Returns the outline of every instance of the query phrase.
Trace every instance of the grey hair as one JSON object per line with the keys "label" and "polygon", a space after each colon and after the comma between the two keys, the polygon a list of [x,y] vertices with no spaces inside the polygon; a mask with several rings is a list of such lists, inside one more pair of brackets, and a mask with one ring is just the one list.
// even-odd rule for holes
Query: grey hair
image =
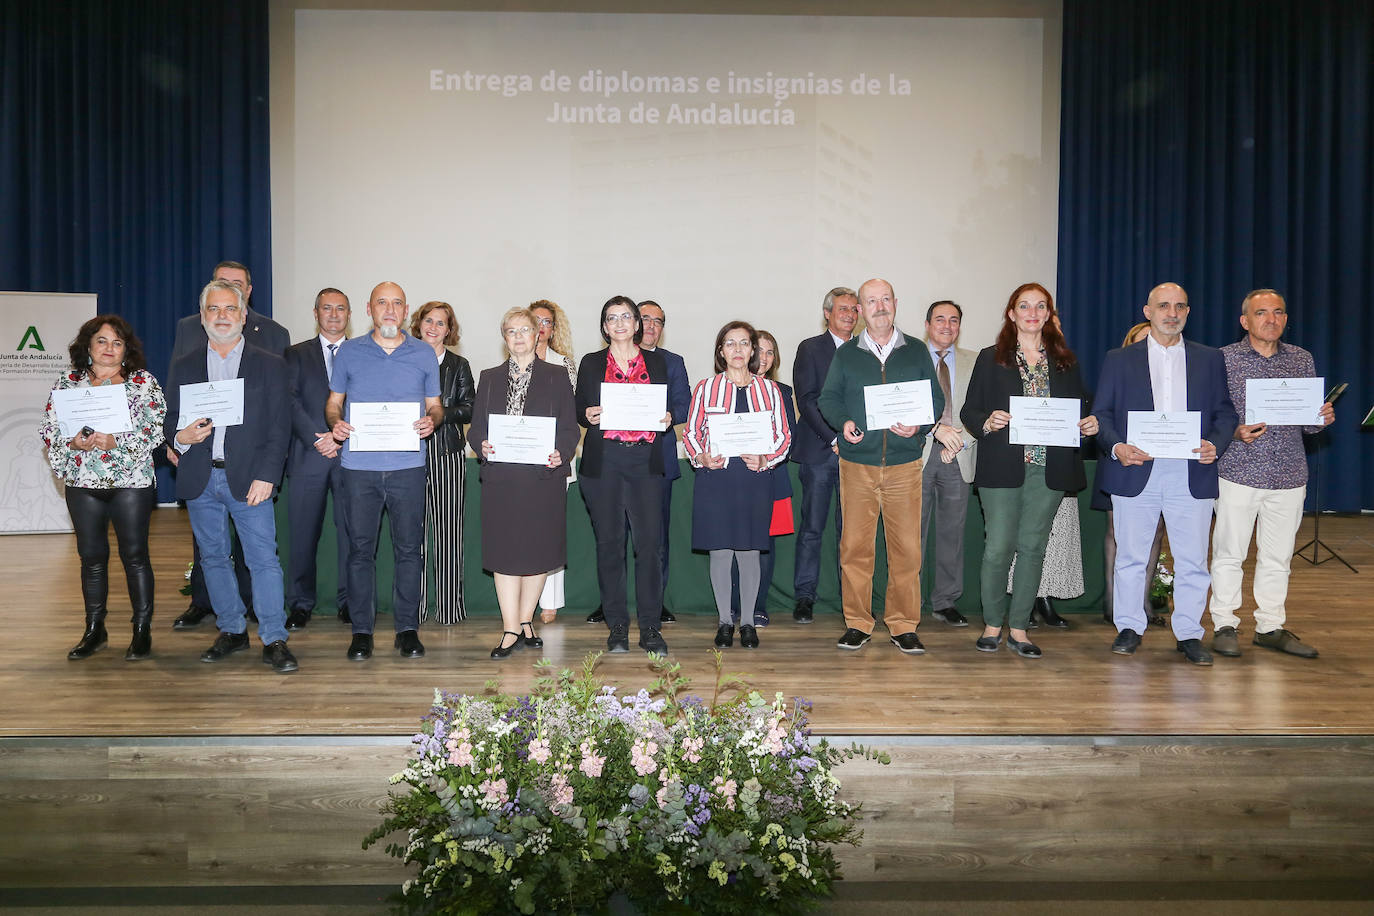
{"label": "grey hair", "polygon": [[836,298],[845,297],[850,297],[858,299],[858,295],[855,290],[845,287],[837,287],[828,291],[823,300],[823,312],[828,315],[832,312],[834,304]]}
{"label": "grey hair", "polygon": [[1248,312],[1248,307],[1249,303],[1252,299],[1262,295],[1272,295],[1278,298],[1286,310],[1287,306],[1284,296],[1276,290],[1269,288],[1254,289],[1246,295],[1241,304],[1241,315],[1246,315]]}
{"label": "grey hair", "polygon": [[228,291],[233,293],[240,311],[244,311],[244,304],[243,291],[236,285],[226,280],[211,280],[202,290],[199,300],[200,311],[204,314],[208,294],[212,291]]}

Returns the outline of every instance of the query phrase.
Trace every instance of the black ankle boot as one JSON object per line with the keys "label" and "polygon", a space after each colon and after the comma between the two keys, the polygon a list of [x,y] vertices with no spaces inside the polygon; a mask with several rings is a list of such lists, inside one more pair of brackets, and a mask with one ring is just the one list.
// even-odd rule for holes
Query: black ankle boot
{"label": "black ankle boot", "polygon": [[151,654],[151,636],[150,632],[151,618],[151,613],[144,615],[135,615],[133,622],[133,633],[131,642],[124,657],[126,661],[135,661],[147,659]]}
{"label": "black ankle boot", "polygon": [[103,622],[106,615],[104,611],[93,612],[87,610],[86,617],[86,628],[79,643],[69,651],[67,657],[72,660],[84,660],[106,645],[108,641],[108,636]]}
{"label": "black ankle boot", "polygon": [[1049,597],[1041,597],[1036,599],[1033,609],[1033,614],[1038,614],[1046,625],[1060,629],[1068,629],[1070,624],[1056,612]]}

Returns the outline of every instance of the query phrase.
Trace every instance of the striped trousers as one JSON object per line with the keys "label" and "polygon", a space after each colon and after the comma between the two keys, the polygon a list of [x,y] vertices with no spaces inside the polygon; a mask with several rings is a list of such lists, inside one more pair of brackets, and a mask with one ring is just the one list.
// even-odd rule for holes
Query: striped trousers
{"label": "striped trousers", "polygon": [[422,578],[420,596],[420,620],[427,620],[433,607],[435,621],[440,624],[457,624],[466,618],[463,590],[464,546],[463,514],[466,462],[464,453],[438,454],[435,448],[426,451],[425,532],[423,551],[424,574]]}

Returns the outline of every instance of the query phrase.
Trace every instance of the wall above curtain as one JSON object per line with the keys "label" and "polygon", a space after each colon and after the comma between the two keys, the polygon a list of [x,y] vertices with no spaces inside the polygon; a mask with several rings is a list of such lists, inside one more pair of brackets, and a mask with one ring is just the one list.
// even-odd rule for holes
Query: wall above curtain
{"label": "wall above curtain", "polygon": [[145,0],[141,2],[0,0],[0,223],[0,289],[97,293],[101,310],[126,316],[144,342],[151,370],[164,378],[176,320],[196,310],[196,297],[218,260],[240,260],[253,269],[253,308],[271,315],[271,266],[268,104],[268,0]]}
{"label": "wall above curtain", "polygon": [[1308,443],[1322,471],[1321,508],[1347,511],[1374,507],[1374,436],[1357,425],[1374,400],[1374,297],[1374,133],[1370,121],[1374,92],[1374,7],[1365,0],[1158,0],[1129,3],[1064,0],[1058,299],[1068,335],[1093,379],[1104,355],[1139,320],[1148,289],[1163,281],[1178,281],[1188,290],[1192,307],[1185,336],[1216,347],[1243,335],[1237,320],[1242,297],[1253,288],[1274,287],[1286,295],[1291,317],[1286,339],[1313,352],[1319,374],[1352,385],[1337,407],[1337,425]]}

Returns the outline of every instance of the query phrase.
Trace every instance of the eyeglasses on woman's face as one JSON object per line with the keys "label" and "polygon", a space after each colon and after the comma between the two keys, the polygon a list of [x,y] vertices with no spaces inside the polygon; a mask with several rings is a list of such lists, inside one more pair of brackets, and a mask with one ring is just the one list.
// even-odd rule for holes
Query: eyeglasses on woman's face
{"label": "eyeglasses on woman's face", "polygon": [[535,333],[535,329],[528,326],[517,326],[504,329],[504,335],[508,338],[513,340],[522,337],[528,336]]}
{"label": "eyeglasses on woman's face", "polygon": [[609,325],[632,324],[635,319],[633,313],[625,312],[626,313],[608,314],[605,319],[605,323]]}

